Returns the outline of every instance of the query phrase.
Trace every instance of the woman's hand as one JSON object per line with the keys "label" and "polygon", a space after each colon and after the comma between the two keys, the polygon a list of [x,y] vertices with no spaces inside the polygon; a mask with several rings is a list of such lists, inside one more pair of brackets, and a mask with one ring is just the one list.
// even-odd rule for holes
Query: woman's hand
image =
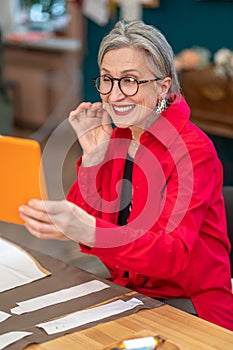
{"label": "woman's hand", "polygon": [[87,102],[83,102],[78,106],[76,110],[72,111],[69,116],[69,121],[78,136],[79,142],[83,150],[83,161],[82,165],[88,166],[100,163],[103,159],[107,149],[112,132],[111,120],[106,110],[103,109],[103,104],[100,102],[93,103]]}
{"label": "woman's hand", "polygon": [[96,225],[95,218],[87,213],[82,209],[74,204],[65,200],[61,201],[45,201],[34,199],[29,201],[28,205],[22,205],[19,209],[20,215],[25,224],[26,227],[31,234],[39,238],[45,239],[68,240],[72,240],[83,244],[92,247],[95,241],[95,229]]}

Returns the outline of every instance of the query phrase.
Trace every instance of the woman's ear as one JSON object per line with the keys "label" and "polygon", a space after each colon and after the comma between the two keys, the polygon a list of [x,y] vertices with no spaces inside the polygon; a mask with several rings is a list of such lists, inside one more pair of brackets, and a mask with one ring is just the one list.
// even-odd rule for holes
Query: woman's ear
{"label": "woman's ear", "polygon": [[165,77],[167,78],[164,78],[160,84],[161,93],[160,93],[162,98],[165,98],[171,86],[171,78],[169,77]]}

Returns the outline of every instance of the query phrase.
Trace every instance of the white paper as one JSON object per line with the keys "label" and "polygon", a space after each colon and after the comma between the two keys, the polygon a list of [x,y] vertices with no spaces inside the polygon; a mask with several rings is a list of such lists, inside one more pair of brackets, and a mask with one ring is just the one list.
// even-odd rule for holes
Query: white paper
{"label": "white paper", "polygon": [[0,292],[2,292],[31,282],[42,278],[48,276],[40,270],[35,261],[31,258],[29,254],[22,249],[16,245],[9,242],[1,238],[0,239]]}
{"label": "white paper", "polygon": [[106,304],[89,309],[79,311],[64,317],[54,320],[36,325],[36,326],[44,329],[47,334],[55,334],[61,332],[63,332],[82,325],[96,321],[118,314],[122,313],[134,308],[139,305],[143,305],[143,302],[135,298],[133,298],[128,301],[119,300]]}
{"label": "white paper", "polygon": [[89,18],[98,24],[98,25],[103,26],[107,24],[109,20],[109,7],[108,0],[84,0],[83,3],[82,8],[82,12],[85,16]]}
{"label": "white paper", "polygon": [[34,334],[30,332],[21,332],[13,331],[11,332],[10,332],[0,335],[0,350],[3,349],[13,343],[29,335]]}
{"label": "white paper", "polygon": [[0,323],[4,321],[8,318],[12,316],[11,315],[5,312],[1,311],[0,312]]}
{"label": "white paper", "polygon": [[96,292],[100,291],[104,289],[109,288],[109,285],[97,280],[93,280],[76,286],[65,289],[55,292],[44,295],[21,302],[17,303],[18,307],[11,309],[11,313],[19,315],[28,312],[34,311],[45,307],[60,303],[87,295]]}

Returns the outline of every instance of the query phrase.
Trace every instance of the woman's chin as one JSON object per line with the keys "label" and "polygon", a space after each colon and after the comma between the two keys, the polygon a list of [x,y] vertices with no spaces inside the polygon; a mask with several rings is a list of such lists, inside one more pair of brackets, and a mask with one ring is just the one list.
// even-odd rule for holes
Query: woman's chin
{"label": "woman's chin", "polygon": [[123,122],[115,121],[113,120],[114,125],[118,128],[128,128],[132,125],[128,123],[129,124],[127,124]]}
{"label": "woman's chin", "polygon": [[112,114],[111,117],[112,121],[116,127],[121,128],[127,128],[131,126],[133,120],[129,120],[130,118],[119,117],[115,115]]}

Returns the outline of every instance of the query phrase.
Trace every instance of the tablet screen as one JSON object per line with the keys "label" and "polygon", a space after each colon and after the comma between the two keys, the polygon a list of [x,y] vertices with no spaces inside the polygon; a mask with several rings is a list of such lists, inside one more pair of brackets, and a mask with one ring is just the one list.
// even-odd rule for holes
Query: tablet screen
{"label": "tablet screen", "polygon": [[6,136],[0,136],[0,220],[12,223],[23,224],[18,211],[19,206],[23,204],[27,204],[28,200],[33,198],[44,199],[48,199],[42,163],[40,144],[35,140]]}

